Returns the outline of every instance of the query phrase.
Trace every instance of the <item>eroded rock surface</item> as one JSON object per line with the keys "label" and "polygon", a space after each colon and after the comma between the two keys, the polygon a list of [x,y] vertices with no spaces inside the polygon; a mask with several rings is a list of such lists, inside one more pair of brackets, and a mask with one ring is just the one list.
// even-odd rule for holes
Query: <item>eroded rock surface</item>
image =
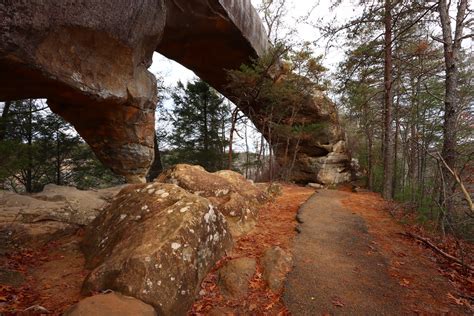
{"label": "eroded rock surface", "polygon": [[111,293],[107,294],[101,294],[86,298],[82,300],[65,312],[65,316],[98,316],[109,315],[132,316],[156,316],[157,314],[153,307],[134,298],[115,293]]}
{"label": "eroded rock surface", "polygon": [[183,164],[179,164],[164,171],[156,180],[157,182],[170,183],[175,184],[190,192],[206,198],[227,218],[231,233],[235,237],[248,232],[255,226],[259,208],[261,204],[267,200],[267,195],[259,188],[239,174],[229,170],[210,173],[200,166],[195,166]]}
{"label": "eroded rock surface", "polygon": [[286,275],[290,270],[292,266],[292,259],[291,255],[279,247],[275,246],[266,250],[261,260],[261,263],[263,267],[263,272],[262,276],[269,286],[269,287],[273,292],[277,292],[281,290],[283,286],[285,279]]}
{"label": "eroded rock surface", "polygon": [[[262,23],[250,0],[147,0],[141,1],[109,0],[83,0],[80,5],[67,1],[41,0],[0,2],[0,100],[11,100],[25,98],[47,98],[50,108],[73,124],[76,129],[92,148],[100,160],[115,172],[125,176],[129,182],[142,182],[153,160],[154,117],[156,101],[156,80],[146,69],[151,65],[153,50],[157,51],[189,68],[230,99],[236,98],[227,89],[227,69],[237,69],[243,64],[249,64],[253,58],[264,55],[270,45]],[[297,123],[327,125],[321,130],[302,139],[298,151],[296,147],[296,139],[291,140],[289,156],[284,158],[284,151],[279,144],[275,149],[281,165],[289,166],[293,153],[297,153],[293,180],[300,182],[338,182],[347,178],[341,175],[347,166],[343,157],[327,157],[332,151],[325,149],[344,139],[334,105],[325,97],[320,95],[304,104],[296,119]],[[266,116],[266,104],[254,104],[242,109],[265,134],[261,118]],[[327,165],[330,171],[320,173]]]}
{"label": "eroded rock surface", "polygon": [[4,191],[0,191],[0,222],[17,221],[27,223],[33,223],[43,221],[55,221],[78,225],[86,225],[90,223],[108,203],[103,196],[108,194],[113,195],[113,193],[104,194],[97,191],[84,190],[79,190],[74,187],[60,186],[50,184],[45,186],[43,192],[32,195],[22,195],[11,192]]}
{"label": "eroded rock surface", "polygon": [[108,289],[112,289],[139,299],[153,306],[159,314],[170,315],[184,315],[196,296],[203,278],[214,265],[232,247],[232,239],[224,216],[215,209],[207,199],[190,193],[175,185],[155,182],[151,184],[131,185],[122,190],[111,205],[104,210],[87,228],[82,246],[86,259],[86,266],[92,270],[84,283],[83,290],[86,293]]}
{"label": "eroded rock surface", "polygon": [[286,135],[282,136],[274,135],[274,143],[279,145],[275,148],[275,156],[281,166],[290,166],[294,158],[294,163],[290,180],[300,183],[316,182],[325,185],[331,185],[346,182],[351,180],[351,157],[345,145],[345,134],[340,124],[337,111],[334,103],[325,96],[320,93],[318,93],[301,108],[294,119],[294,125],[298,124],[306,127],[308,131],[298,138],[290,139],[288,151],[286,148]]}
{"label": "eroded rock surface", "polygon": [[141,181],[150,165],[153,155],[154,112],[156,101],[156,79],[146,70],[151,64],[153,52],[162,35],[166,18],[164,0],[148,0],[136,2],[109,0],[100,1],[86,0],[79,4],[67,1],[41,0],[25,1],[0,1],[0,100],[12,100],[26,98],[47,98],[50,108],[70,122],[93,149],[100,160],[117,173],[126,176],[129,181]]}
{"label": "eroded rock surface", "polygon": [[51,185],[45,186],[43,192],[31,195],[21,194],[5,191],[0,191],[0,252],[6,252],[27,247],[42,246],[60,237],[72,234],[80,227],[90,223],[118,192],[119,187],[110,188],[96,191],[88,190],[79,190],[74,187]]}

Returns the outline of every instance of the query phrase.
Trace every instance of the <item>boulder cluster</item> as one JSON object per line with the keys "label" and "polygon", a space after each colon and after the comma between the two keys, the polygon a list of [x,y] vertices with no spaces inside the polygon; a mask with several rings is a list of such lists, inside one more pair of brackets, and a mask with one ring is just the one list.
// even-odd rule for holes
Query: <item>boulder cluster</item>
{"label": "boulder cluster", "polygon": [[81,244],[81,249],[84,255],[86,268],[89,272],[83,284],[82,291],[83,295],[112,291],[125,296],[90,299],[71,309],[70,314],[89,308],[88,303],[101,304],[116,300],[120,304],[129,300],[123,297],[132,297],[152,306],[159,315],[181,315],[186,313],[198,295],[201,282],[215,264],[230,252],[235,238],[251,231],[256,224],[259,207],[269,199],[270,195],[263,186],[257,186],[234,171],[207,172],[201,166],[177,165],[162,173],[154,183],[135,184],[104,190],[84,191],[71,187],[47,185],[42,193],[31,195],[23,195],[0,191],[1,224],[0,235],[5,240],[3,252],[12,251],[20,245],[45,244],[59,237],[75,233],[79,227],[84,227],[84,235]]}

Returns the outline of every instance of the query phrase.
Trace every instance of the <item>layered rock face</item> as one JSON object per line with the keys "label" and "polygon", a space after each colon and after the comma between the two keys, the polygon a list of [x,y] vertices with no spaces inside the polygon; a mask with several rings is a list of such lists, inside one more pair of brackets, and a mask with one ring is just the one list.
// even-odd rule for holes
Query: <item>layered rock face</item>
{"label": "layered rock face", "polygon": [[110,289],[135,297],[153,306],[160,315],[184,315],[198,293],[201,281],[218,260],[232,247],[232,238],[228,230],[227,223],[223,215],[218,212],[207,199],[192,194],[173,184],[154,183],[150,184],[132,185],[122,190],[111,205],[98,216],[86,231],[82,247],[86,258],[86,267],[93,269],[84,283],[83,289],[85,293]]}
{"label": "layered rock face", "polygon": [[[157,51],[189,68],[229,98],[233,97],[226,89],[227,69],[235,69],[263,54],[270,46],[261,20],[249,0],[148,0],[140,1],[112,0],[86,0],[79,2],[44,0],[0,1],[0,101],[27,98],[47,98],[51,109],[69,121],[89,144],[102,162],[115,172],[125,176],[129,182],[142,182],[153,160],[154,114],[156,99],[156,79],[146,70],[151,64],[153,50]],[[324,113],[326,106],[317,102],[308,102],[301,113],[312,123],[329,123],[326,131],[302,142],[297,150],[293,139],[290,154],[297,152],[294,181],[312,182],[330,178],[327,174],[319,176],[320,170],[329,164],[334,164],[333,158],[321,162],[330,152],[323,146],[332,146],[340,140],[338,122]],[[254,104],[252,111],[257,118],[265,105]],[[345,178],[335,175],[330,182]],[[337,163],[339,171],[344,163]]]}
{"label": "layered rock face", "polygon": [[0,100],[10,100],[28,98],[47,98],[50,108],[70,122],[89,144],[102,162],[132,182],[141,181],[149,166],[153,157],[154,113],[156,101],[156,79],[146,70],[150,66],[153,52],[161,37],[165,22],[165,6],[163,0],[146,0],[139,3],[122,0],[106,0],[102,1],[86,0],[79,2],[46,0],[1,1],[0,9]]}
{"label": "layered rock face", "polygon": [[224,215],[227,219],[230,231],[232,236],[236,237],[249,232],[255,226],[259,208],[268,198],[266,193],[248,181],[241,175],[235,172],[229,170],[210,173],[200,166],[195,166],[179,164],[163,172],[156,180],[158,182],[170,183],[175,184],[190,192],[206,198],[214,205],[218,211]]}
{"label": "layered rock face", "polygon": [[167,0],[166,5],[167,16],[166,24],[162,40],[157,47],[157,51],[192,70],[200,77],[222,93],[227,94],[225,90],[227,83],[227,69],[238,69],[242,64],[250,62],[252,57],[257,57],[263,55],[270,45],[261,19],[249,0]]}
{"label": "layered rock face", "polygon": [[291,180],[300,183],[316,182],[325,185],[331,185],[346,182],[351,180],[351,157],[345,145],[345,134],[340,124],[337,111],[333,102],[323,95],[321,94],[315,96],[310,100],[301,109],[294,119],[294,124],[298,124],[302,126],[310,127],[308,132],[297,137],[290,138],[288,144],[286,136],[274,135],[275,151],[276,158],[280,165],[291,169]]}
{"label": "layered rock face", "polygon": [[[227,69],[237,69],[243,64],[250,63],[252,57],[262,56],[269,47],[268,38],[258,15],[248,0],[230,1],[194,1],[181,0],[167,2],[167,19],[163,39],[157,47],[157,51],[195,71],[199,76],[232,100],[233,96],[227,89]],[[282,143],[274,148],[279,165],[287,168],[292,162],[295,151],[296,157],[291,180],[298,182],[319,182],[323,184],[333,184],[348,181],[350,177],[350,158],[346,151],[335,160],[331,147],[345,138],[339,122],[334,104],[322,94],[318,94],[301,107],[300,114],[295,118],[296,123],[320,125],[318,130],[301,140],[291,139],[288,152],[285,156],[286,139],[276,139],[273,144]],[[266,137],[270,138],[260,126],[260,120],[264,115],[266,104],[254,104],[251,109],[243,109],[245,113],[251,112],[254,123]],[[193,28],[183,28],[182,20],[189,21]],[[195,52],[207,52],[201,57]],[[207,50],[211,46],[216,49]],[[210,21],[216,21],[211,26]],[[212,65],[207,61],[212,60]]]}

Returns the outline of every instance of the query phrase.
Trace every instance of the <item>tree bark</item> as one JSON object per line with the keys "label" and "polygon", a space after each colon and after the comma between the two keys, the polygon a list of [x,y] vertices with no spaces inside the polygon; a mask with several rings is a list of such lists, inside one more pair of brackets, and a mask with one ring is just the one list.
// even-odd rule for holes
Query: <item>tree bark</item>
{"label": "tree bark", "polygon": [[27,160],[28,158],[26,173],[25,190],[28,194],[33,192],[33,174],[32,170],[33,166],[33,150],[32,146],[33,136],[33,119],[32,115],[33,111],[32,104],[33,101],[31,99],[27,100],[28,104],[28,108],[29,112],[28,112],[27,135]]}
{"label": "tree bark", "polygon": [[61,171],[61,153],[59,131],[56,131],[56,185],[60,185],[62,184]]}
{"label": "tree bark", "polygon": [[7,116],[8,116],[10,111],[11,103],[10,101],[6,101],[3,108],[2,115],[0,119],[0,141],[2,141],[5,139],[7,130]]}
{"label": "tree bark", "polygon": [[151,182],[158,177],[161,172],[163,171],[163,167],[162,165],[158,142],[156,133],[155,132],[154,141],[154,159],[149,171],[148,172],[147,177],[146,175],[147,182]]}
{"label": "tree bark", "polygon": [[[457,155],[456,151],[457,141],[457,117],[459,109],[456,103],[458,77],[459,55],[461,48],[462,36],[467,8],[467,0],[459,0],[457,10],[455,32],[453,37],[449,12],[449,6],[446,0],[440,0],[438,6],[441,25],[444,50],[445,72],[445,94],[444,109],[443,140],[442,157],[450,169],[455,170]],[[446,200],[444,201],[448,217],[454,207],[453,199],[454,191],[454,180],[448,168],[444,168],[443,172],[446,183]]]}
{"label": "tree bark", "polygon": [[392,68],[393,64],[392,59],[392,27],[391,0],[385,0],[385,11],[384,18],[385,32],[384,41],[385,45],[384,52],[384,79],[385,83],[384,100],[384,146],[383,156],[384,166],[383,189],[382,194],[385,199],[393,199],[393,177],[394,173],[393,142],[392,119],[393,96],[392,85],[393,81]]}
{"label": "tree bark", "polygon": [[238,113],[238,108],[237,108],[233,111],[231,119],[231,128],[229,134],[229,143],[228,162],[228,169],[231,170],[232,170],[233,157],[233,138],[237,121]]}

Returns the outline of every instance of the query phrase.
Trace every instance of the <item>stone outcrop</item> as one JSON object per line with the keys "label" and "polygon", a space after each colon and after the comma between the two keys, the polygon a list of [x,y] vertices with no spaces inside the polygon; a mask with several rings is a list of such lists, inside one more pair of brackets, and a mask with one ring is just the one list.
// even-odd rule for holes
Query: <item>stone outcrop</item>
{"label": "stone outcrop", "polygon": [[192,70],[201,78],[226,95],[225,88],[227,84],[227,69],[238,69],[242,64],[247,63],[254,57],[263,55],[269,47],[268,37],[260,18],[249,0],[167,0],[166,5],[166,23],[162,39],[157,47],[157,51],[169,58],[174,60]]}
{"label": "stone outcrop", "polygon": [[[101,161],[115,172],[125,176],[129,182],[142,182],[154,156],[154,116],[156,100],[156,80],[148,70],[155,50],[191,69],[203,79],[229,98],[234,97],[227,90],[227,69],[235,69],[268,51],[269,43],[262,23],[250,0],[149,0],[139,1],[111,0],[85,0],[78,4],[68,1],[43,0],[0,1],[0,101],[24,98],[47,98],[50,108],[70,122],[88,143]],[[320,97],[304,105],[299,118],[310,124],[329,123],[323,130],[304,139],[296,151],[295,140],[291,141],[290,153],[297,151],[294,180],[300,182],[328,181],[338,181],[346,177],[324,174],[316,176],[327,165],[338,165],[332,170],[340,170],[346,161],[334,162],[335,158],[322,159],[331,152],[323,147],[333,145],[343,139],[333,105],[329,106],[326,98]],[[265,104],[256,104],[242,110],[247,113],[252,112],[255,125],[259,127],[259,114],[264,115]],[[277,147],[275,151],[282,158],[282,149]],[[279,163],[288,164],[288,157]]]}
{"label": "stone outcrop", "polygon": [[103,194],[101,191],[79,190],[74,187],[60,186],[50,184],[45,186],[44,190],[40,193],[29,195],[22,195],[0,190],[0,222],[15,221],[25,223],[32,223],[44,221],[54,221],[77,225],[86,225],[90,223],[108,203],[106,199],[109,195],[114,195],[114,189],[108,189]]}
{"label": "stone outcrop", "polygon": [[175,184],[190,192],[206,198],[215,206],[217,210],[227,218],[229,228],[234,238],[253,229],[258,215],[258,210],[262,203],[267,200],[267,195],[260,189],[241,175],[232,171],[220,171],[213,173],[209,173],[203,167],[183,164],[179,164],[164,171],[156,180],[157,182],[170,183]]}
{"label": "stone outcrop", "polygon": [[294,119],[294,125],[298,124],[306,126],[308,130],[298,139],[296,138],[290,139],[288,151],[286,147],[287,140],[285,136],[275,135],[273,143],[278,144],[275,148],[275,156],[278,162],[282,166],[289,166],[293,164],[291,176],[291,180],[300,183],[316,182],[325,185],[337,184],[351,180],[351,159],[345,145],[345,134],[340,125],[337,111],[333,102],[321,94],[317,94],[301,108]]}
{"label": "stone outcrop", "polygon": [[110,315],[133,316],[156,316],[157,314],[153,307],[134,298],[115,293],[110,293],[106,294],[101,294],[86,298],[80,301],[80,302],[73,306],[64,313],[65,316],[97,316]]}
{"label": "stone outcrop", "polygon": [[139,299],[155,308],[160,315],[182,315],[186,313],[199,291],[201,281],[212,267],[232,247],[232,237],[228,231],[226,219],[206,199],[190,193],[175,185],[155,182],[151,184],[130,185],[122,190],[110,206],[105,209],[87,228],[82,246],[86,260],[86,266],[92,270],[84,282],[83,289],[84,293],[111,289]]}
{"label": "stone outcrop", "polygon": [[27,247],[42,246],[61,237],[75,233],[79,227],[89,224],[110,201],[117,192],[119,188],[112,188],[95,191],[84,191],[71,187],[51,185],[47,185],[41,193],[30,195],[23,195],[5,191],[0,191],[0,253],[3,253]]}

